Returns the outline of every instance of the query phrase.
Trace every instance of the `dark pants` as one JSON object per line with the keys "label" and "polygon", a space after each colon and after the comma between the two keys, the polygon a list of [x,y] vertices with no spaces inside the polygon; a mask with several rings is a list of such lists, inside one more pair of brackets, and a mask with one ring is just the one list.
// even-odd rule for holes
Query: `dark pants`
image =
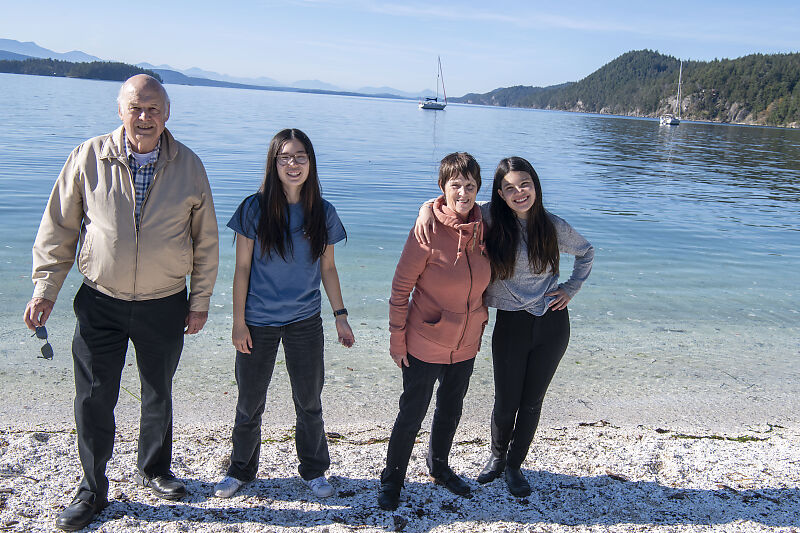
{"label": "dark pants", "polygon": [[321,316],[317,314],[310,318],[279,327],[263,326],[248,326],[254,344],[249,355],[237,351],[235,369],[238,393],[235,423],[232,435],[233,446],[230,466],[226,474],[242,481],[251,481],[257,476],[261,439],[261,423],[265,405],[267,390],[273,373],[279,342],[283,342],[286,365],[291,385],[296,415],[295,442],[300,463],[298,469],[302,479],[309,480],[323,475],[330,465],[330,460],[322,415],[321,394],[324,382],[323,330]]}
{"label": "dark pants", "polygon": [[124,366],[129,339],[134,344],[141,385],[141,411],[137,466],[142,475],[155,476],[169,473],[172,453],[172,382],[183,346],[184,328],[188,307],[186,290],[165,298],[142,301],[125,301],[107,296],[83,284],[75,296],[74,305],[77,323],[72,344],[76,393],[74,404],[79,454],[84,473],[77,494],[85,499],[106,500],[108,490],[108,480],[105,474],[106,465],[112,455],[115,432],[114,409],[119,396],[121,375]]}
{"label": "dark pants", "polygon": [[402,367],[403,383],[403,392],[399,401],[399,412],[392,431],[387,452],[387,464],[381,475],[381,482],[403,485],[409,460],[418,433],[429,406],[435,383],[439,381],[430,437],[427,464],[431,475],[439,478],[448,467],[448,458],[455,433],[461,417],[463,402],[473,370],[474,358],[454,364],[438,364],[428,363],[408,355],[409,367]]}
{"label": "dark pants", "polygon": [[491,423],[492,451],[495,456],[505,457],[507,452],[507,465],[512,468],[519,468],[525,458],[539,422],[543,400],[548,387],[567,348],[570,332],[568,309],[557,311],[547,311],[543,316],[537,317],[525,311],[506,311],[498,310],[492,340],[492,351],[495,387],[495,398]]}

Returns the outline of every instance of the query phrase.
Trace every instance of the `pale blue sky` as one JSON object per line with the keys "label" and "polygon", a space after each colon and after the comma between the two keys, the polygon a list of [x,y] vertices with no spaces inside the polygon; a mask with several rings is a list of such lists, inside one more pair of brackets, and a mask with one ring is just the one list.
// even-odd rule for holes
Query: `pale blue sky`
{"label": "pale blue sky", "polygon": [[169,65],[184,69],[194,66],[236,76],[266,76],[285,82],[314,78],[346,88],[385,85],[412,92],[435,87],[435,55],[441,55],[448,95],[455,96],[513,85],[546,85],[579,80],[626,51],[648,48],[684,59],[734,58],[753,53],[800,52],[800,0],[738,1],[564,1],[560,2],[508,1],[393,0],[388,2],[359,0],[211,1],[67,1],[20,0],[2,7],[0,37],[35,43],[58,52],[79,50],[107,59]]}

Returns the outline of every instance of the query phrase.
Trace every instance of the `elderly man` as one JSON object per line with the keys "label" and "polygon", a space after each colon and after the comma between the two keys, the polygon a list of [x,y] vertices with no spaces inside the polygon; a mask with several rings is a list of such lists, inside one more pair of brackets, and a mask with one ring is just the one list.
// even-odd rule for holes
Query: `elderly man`
{"label": "elderly man", "polygon": [[[176,500],[186,495],[185,485],[170,472],[172,448],[172,381],[183,345],[183,335],[197,333],[205,324],[218,265],[218,231],[210,186],[202,163],[192,151],[174,139],[164,125],[169,117],[169,99],[162,85],[151,76],[137,75],[124,82],[118,96],[118,112],[123,125],[111,133],[90,139],[73,150],[58,177],[43,216],[33,248],[33,296],[25,311],[24,321],[30,329],[43,327],[51,313],[58,293],[77,255],[78,269],[85,278],[73,301],[77,322],[72,345],[76,393],[74,405],[79,453],[84,475],[73,501],[57,518],[56,527],[69,531],[83,528],[107,505],[108,481],[104,471],[112,453],[115,429],[114,413],[129,340],[134,344],[141,385],[141,410],[136,482],[163,498]],[[187,299],[186,275],[191,279]]]}

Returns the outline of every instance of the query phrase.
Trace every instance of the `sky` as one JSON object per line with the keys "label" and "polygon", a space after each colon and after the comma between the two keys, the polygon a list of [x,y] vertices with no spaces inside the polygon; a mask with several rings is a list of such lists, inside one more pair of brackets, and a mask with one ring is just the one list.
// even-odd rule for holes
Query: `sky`
{"label": "sky", "polygon": [[30,41],[57,52],[78,50],[106,59],[133,63],[167,64],[180,69],[195,67],[235,76],[252,77],[266,76],[284,83],[316,79],[350,90],[368,86],[387,86],[410,92],[436,88],[436,56],[441,56],[447,95],[455,96],[515,85],[545,86],[579,80],[627,51],[649,49],[682,59],[703,60],[739,57],[753,53],[800,52],[800,0],[730,1],[703,0],[662,2],[634,1],[521,1],[315,0],[141,1],[133,2],[1,0],[0,38]]}

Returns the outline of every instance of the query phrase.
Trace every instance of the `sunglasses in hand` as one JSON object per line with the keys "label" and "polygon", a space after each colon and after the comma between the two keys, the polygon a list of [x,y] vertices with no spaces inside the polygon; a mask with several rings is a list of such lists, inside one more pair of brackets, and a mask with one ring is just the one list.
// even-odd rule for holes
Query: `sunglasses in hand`
{"label": "sunglasses in hand", "polygon": [[38,358],[43,358],[49,360],[53,358],[54,354],[53,349],[51,345],[48,340],[48,333],[45,326],[38,326],[35,330],[34,334],[30,336],[35,336],[40,339],[45,341],[45,344],[41,348],[41,356],[38,356]]}

